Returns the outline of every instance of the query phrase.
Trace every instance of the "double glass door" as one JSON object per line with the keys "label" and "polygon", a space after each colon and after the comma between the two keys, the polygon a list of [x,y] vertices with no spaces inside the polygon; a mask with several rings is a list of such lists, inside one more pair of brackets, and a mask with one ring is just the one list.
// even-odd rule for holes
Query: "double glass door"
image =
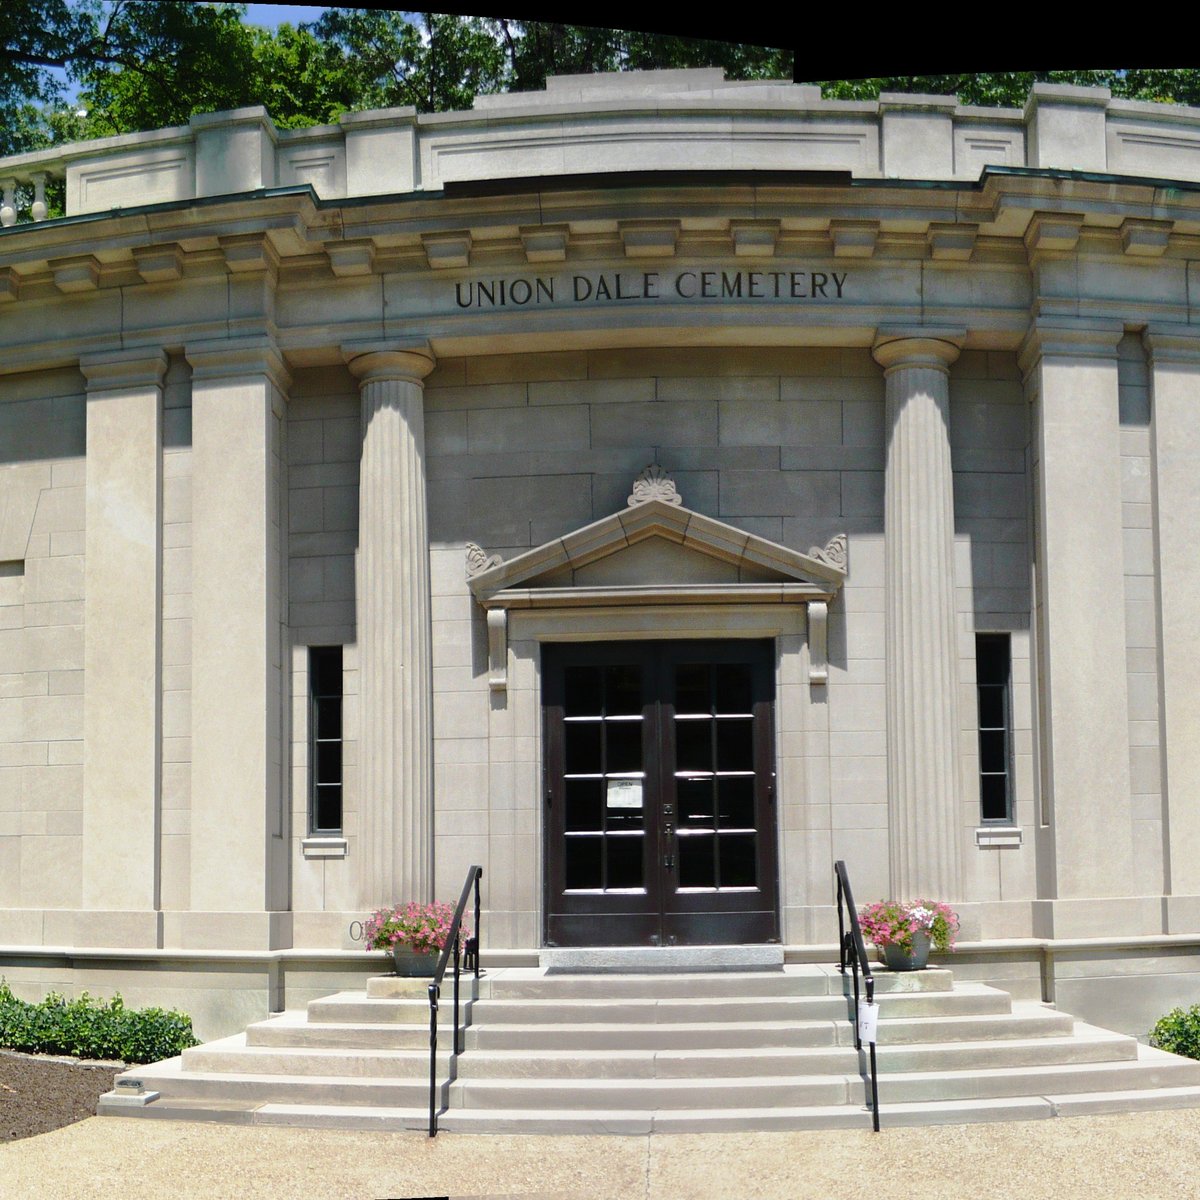
{"label": "double glass door", "polygon": [[548,945],[690,945],[769,942],[778,939],[773,726],[773,644],[768,641],[668,641],[543,646],[545,758],[546,941]]}

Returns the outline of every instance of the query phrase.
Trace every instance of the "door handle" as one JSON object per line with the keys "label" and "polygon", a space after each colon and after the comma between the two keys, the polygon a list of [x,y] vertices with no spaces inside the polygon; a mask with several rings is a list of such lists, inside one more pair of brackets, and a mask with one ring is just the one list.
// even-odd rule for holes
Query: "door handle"
{"label": "door handle", "polygon": [[664,856],[664,868],[669,869],[674,869],[675,863],[674,855],[670,854]]}

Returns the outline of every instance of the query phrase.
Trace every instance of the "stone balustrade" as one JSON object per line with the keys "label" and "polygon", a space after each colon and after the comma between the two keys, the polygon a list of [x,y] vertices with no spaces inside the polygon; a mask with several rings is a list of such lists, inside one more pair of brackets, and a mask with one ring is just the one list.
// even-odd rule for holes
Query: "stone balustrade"
{"label": "stone balustrade", "polygon": [[1023,109],[993,109],[960,105],[953,97],[889,94],[869,102],[823,100],[816,85],[725,82],[719,69],[551,78],[544,92],[480,96],[470,111],[420,115],[412,107],[343,114],[336,125],[278,130],[261,106],[193,117],[188,125],[75,144],[0,160],[0,226],[44,219],[46,181],[65,178],[67,215],[306,185],[323,199],[436,191],[462,181],[654,169],[756,170],[834,172],[862,179],[918,179],[971,182],[987,168],[1041,168],[1200,182],[1200,109],[1113,99],[1107,89],[1035,84]]}

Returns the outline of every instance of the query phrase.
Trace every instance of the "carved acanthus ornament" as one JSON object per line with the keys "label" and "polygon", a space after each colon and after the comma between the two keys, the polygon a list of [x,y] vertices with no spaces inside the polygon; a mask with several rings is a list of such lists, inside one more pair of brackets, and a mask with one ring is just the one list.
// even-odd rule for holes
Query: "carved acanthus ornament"
{"label": "carved acanthus ornament", "polygon": [[656,500],[677,506],[682,504],[682,498],[677,491],[673,480],[664,468],[656,464],[651,464],[646,467],[633,482],[631,495],[627,499],[627,503],[631,506],[642,504]]}
{"label": "carved acanthus ornament", "polygon": [[469,541],[466,545],[466,573],[468,580],[502,563],[500,555],[489,555],[478,545]]}
{"label": "carved acanthus ornament", "polygon": [[848,541],[845,532],[832,536],[823,548],[811,547],[808,552],[809,556],[843,573],[848,570]]}

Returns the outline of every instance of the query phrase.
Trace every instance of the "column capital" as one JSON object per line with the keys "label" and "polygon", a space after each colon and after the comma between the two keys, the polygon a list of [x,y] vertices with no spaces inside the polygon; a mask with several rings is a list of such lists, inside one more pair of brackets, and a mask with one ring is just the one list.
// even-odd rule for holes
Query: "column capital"
{"label": "column capital", "polygon": [[966,336],[965,328],[915,326],[911,327],[882,327],[878,330],[872,350],[873,357],[887,372],[896,367],[925,366],[946,371],[959,356]]}
{"label": "column capital", "polygon": [[398,340],[388,342],[348,343],[342,346],[343,356],[350,370],[362,385],[375,381],[400,379],[419,384],[436,366],[436,357],[426,340]]}
{"label": "column capital", "polygon": [[1171,364],[1186,366],[1200,366],[1200,330],[1191,326],[1164,324],[1149,326],[1142,337],[1152,366]]}
{"label": "column capital", "polygon": [[1018,363],[1023,374],[1028,375],[1042,357],[1091,358],[1116,359],[1117,345],[1124,333],[1124,325],[1119,321],[1085,319],[1081,320],[1036,318],[1031,324],[1018,353]]}
{"label": "column capital", "polygon": [[286,395],[290,386],[290,376],[274,340],[268,336],[236,339],[218,340],[187,344],[184,351],[193,373],[193,382],[212,380],[244,378],[251,375],[266,375],[280,392]]}
{"label": "column capital", "polygon": [[145,347],[105,352],[81,357],[79,367],[86,380],[89,391],[128,389],[160,386],[167,368],[167,355],[163,349]]}

